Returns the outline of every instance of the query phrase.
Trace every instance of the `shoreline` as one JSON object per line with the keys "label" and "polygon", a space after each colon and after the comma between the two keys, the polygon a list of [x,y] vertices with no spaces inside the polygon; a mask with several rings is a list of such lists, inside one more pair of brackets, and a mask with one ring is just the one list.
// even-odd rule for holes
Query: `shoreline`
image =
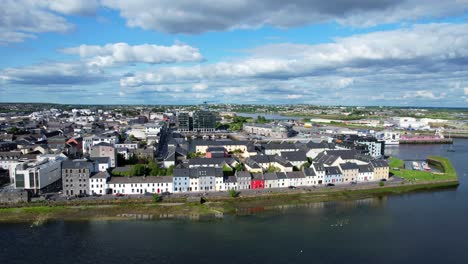
{"label": "shoreline", "polygon": [[303,205],[312,203],[355,200],[392,195],[396,195],[441,189],[454,189],[460,184],[457,179],[452,180],[422,181],[418,183],[405,182],[401,183],[386,182],[385,186],[379,186],[376,182],[376,186],[345,186],[348,188],[337,188],[313,190],[309,189],[302,189],[297,192],[285,193],[269,193],[250,195],[241,195],[236,198],[221,196],[206,197],[206,202],[202,204],[190,202],[183,198],[167,198],[160,202],[154,203],[151,198],[142,198],[121,200],[93,201],[85,201],[61,203],[50,203],[24,204],[0,208],[0,223],[32,223],[32,227],[51,221],[80,221],[99,220],[103,221],[141,219],[147,220],[172,219],[186,219],[197,220],[201,218],[215,219],[230,215],[242,215],[246,212],[253,213],[262,211],[275,210],[275,208],[290,205]]}

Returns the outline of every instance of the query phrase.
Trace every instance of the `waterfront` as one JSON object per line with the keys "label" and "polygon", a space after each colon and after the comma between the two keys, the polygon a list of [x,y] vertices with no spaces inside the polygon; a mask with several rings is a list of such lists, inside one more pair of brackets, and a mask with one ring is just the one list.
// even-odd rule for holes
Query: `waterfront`
{"label": "waterfront", "polygon": [[422,192],[354,201],[317,203],[299,206],[286,206],[264,211],[261,207],[251,209],[238,216],[227,216],[221,220],[190,221],[186,220],[161,220],[54,222],[31,228],[29,224],[0,224],[0,263],[103,263],[146,263],[150,262],[171,263],[199,262],[208,263],[310,263],[396,263],[466,263],[468,256],[466,249],[468,242],[468,191],[466,176],[468,169],[468,140],[456,140],[454,146],[457,152],[447,152],[447,145],[404,145],[387,149],[387,153],[403,159],[422,159],[429,154],[447,156],[452,162],[459,176],[460,186],[456,189]]}

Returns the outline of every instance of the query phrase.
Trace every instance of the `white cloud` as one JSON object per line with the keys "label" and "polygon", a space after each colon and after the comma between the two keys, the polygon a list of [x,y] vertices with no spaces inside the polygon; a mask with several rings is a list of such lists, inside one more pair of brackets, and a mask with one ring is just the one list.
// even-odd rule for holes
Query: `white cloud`
{"label": "white cloud", "polygon": [[[94,15],[99,7],[99,2],[96,0],[45,0],[43,4],[49,8],[49,9],[63,14],[82,15]],[[40,0],[36,0],[39,2]]]}
{"label": "white cloud", "polygon": [[[280,79],[299,78],[307,76],[328,75],[337,74],[337,72],[346,72],[351,75],[367,74],[370,70],[406,72],[415,73],[444,70],[445,64],[457,64],[464,58],[468,59],[468,24],[430,24],[428,25],[417,25],[411,28],[362,34],[346,38],[339,38],[333,43],[314,45],[299,45],[287,43],[270,45],[259,47],[251,51],[251,56],[242,60],[202,65],[204,66],[162,68],[155,72],[141,72],[121,80],[121,86],[135,86],[160,83],[214,79],[256,78],[271,79]],[[337,88],[346,88],[355,82],[352,77],[344,77],[333,81],[329,86]]]}
{"label": "white cloud", "polygon": [[406,99],[417,98],[433,100],[441,99],[446,97],[446,93],[439,93],[439,95],[436,95],[433,91],[427,90],[418,90],[416,91],[411,91],[405,92],[403,98]]}
{"label": "white cloud", "polygon": [[288,94],[287,97],[287,99],[298,99],[303,97],[303,95],[297,94]]}
{"label": "white cloud", "polygon": [[208,87],[209,86],[203,83],[198,83],[194,85],[193,88],[194,91],[203,91],[207,89]]}
{"label": "white cloud", "polygon": [[468,2],[464,0],[453,1],[425,0],[423,4],[418,0],[387,0],[373,1],[351,0],[337,0],[333,1],[311,0],[306,1],[300,0],[281,1],[277,0],[259,0],[255,1],[233,0],[221,3],[216,0],[204,0],[195,2],[188,0],[171,1],[165,0],[103,0],[103,5],[119,11],[121,16],[126,19],[129,26],[172,33],[199,33],[209,31],[220,31],[243,28],[256,28],[267,25],[282,28],[286,28],[310,24],[336,21],[342,24],[348,24],[356,26],[371,26],[384,23],[394,23],[404,21],[412,21],[422,18],[434,18],[457,15],[464,15],[468,10]]}
{"label": "white cloud", "polygon": [[464,90],[464,95],[468,95],[468,87],[465,87]]}
{"label": "white cloud", "polygon": [[201,61],[203,57],[198,49],[185,44],[177,44],[170,46],[163,46],[148,44],[136,45],[132,46],[125,43],[113,43],[102,46],[92,45],[80,45],[79,47],[75,47],[62,49],[62,52],[69,54],[77,54],[81,57],[87,59],[87,63],[90,65],[101,66],[112,66],[116,64],[135,63],[147,63],[154,64],[165,63],[188,62]]}

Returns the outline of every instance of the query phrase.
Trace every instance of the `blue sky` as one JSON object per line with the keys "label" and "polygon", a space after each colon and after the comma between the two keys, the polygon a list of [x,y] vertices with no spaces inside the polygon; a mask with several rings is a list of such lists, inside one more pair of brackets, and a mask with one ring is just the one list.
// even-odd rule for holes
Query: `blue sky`
{"label": "blue sky", "polygon": [[280,104],[303,103],[329,105],[468,106],[468,1],[408,0],[381,0],[290,1],[268,0],[251,1],[235,0],[224,2],[209,0],[196,1],[178,0],[5,0],[0,15],[0,102],[39,102],[105,104],[199,104],[205,100],[222,103],[237,103]]}

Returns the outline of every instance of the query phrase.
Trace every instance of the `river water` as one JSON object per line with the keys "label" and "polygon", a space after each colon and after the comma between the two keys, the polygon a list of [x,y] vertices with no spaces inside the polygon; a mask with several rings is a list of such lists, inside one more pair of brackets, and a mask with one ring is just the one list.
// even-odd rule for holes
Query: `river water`
{"label": "river water", "polygon": [[431,154],[449,156],[459,175],[461,184],[457,189],[413,193],[354,201],[318,203],[297,207],[279,209],[248,215],[228,216],[221,220],[201,221],[191,221],[187,220],[54,222],[33,228],[26,224],[0,224],[0,263],[234,263],[443,263],[468,263],[468,140],[455,140],[455,152],[447,152],[448,145],[405,145],[387,149],[388,153],[406,159],[419,159]]}

